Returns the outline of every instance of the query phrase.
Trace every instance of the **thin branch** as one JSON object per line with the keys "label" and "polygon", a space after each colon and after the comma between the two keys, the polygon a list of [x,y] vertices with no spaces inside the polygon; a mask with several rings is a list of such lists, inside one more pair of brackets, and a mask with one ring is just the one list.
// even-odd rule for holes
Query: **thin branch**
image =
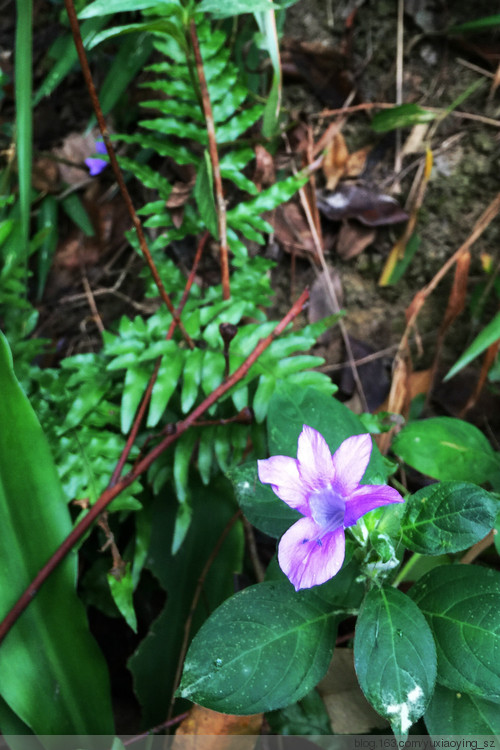
{"label": "thin branch", "polygon": [[217,541],[200,574],[191,604],[191,606],[184,627],[184,634],[174,679],[174,689],[167,717],[167,720],[170,720],[174,705],[175,699],[175,693],[180,682],[183,665],[189,643],[189,637],[191,630],[193,617],[196,611],[206,578],[212,565],[219,554],[225,540],[235,524],[242,516],[241,510],[238,510],[227,523]]}
{"label": "thin branch", "polygon": [[185,329],[182,323],[176,314],[174,306],[162,282],[148,247],[140,219],[136,212],[116,158],[115,152],[111,143],[107,127],[94,84],[83,44],[78,20],[72,0],[64,0],[76,48],[86,85],[90,96],[101,134],[103,138],[114,174],[135,229],[140,247],[162,299],[179,326],[183,336],[190,347],[194,349],[194,344]]}
{"label": "thin branch", "polygon": [[[142,422],[148,405],[150,401],[153,389],[157,379],[162,359],[160,356],[155,364],[154,369],[147,386],[136,414],[124,448],[110,480],[108,487],[113,487],[121,476],[122,472],[136,439],[139,428]],[[203,236],[199,243],[191,271],[188,278],[180,303],[176,311],[177,315],[173,319],[166,336],[166,340],[170,340],[174,334],[176,323],[180,316],[188,298],[207,238],[209,236],[207,231]]]}
{"label": "thin branch", "polygon": [[78,523],[29,585],[0,624],[0,644],[25,609],[37,594],[41,586],[93,524],[100,515],[119,494],[129,486],[152,465],[154,461],[194,423],[206,411],[244,377],[260,356],[285,329],[293,319],[299,315],[309,296],[307,288],[284,317],[267,337],[260,340],[253,351],[241,365],[183,420],[176,424],[174,433],[168,435],[140,461],[136,465],[134,469],[117,482],[114,487],[107,487],[85,517]]}
{"label": "thin branch", "polygon": [[222,285],[223,299],[230,299],[229,265],[228,256],[226,206],[224,196],[218,155],[214,121],[208,89],[195,24],[193,19],[190,23],[190,35],[195,59],[208,138],[208,148],[213,174],[217,211],[217,218],[220,248],[221,281]]}

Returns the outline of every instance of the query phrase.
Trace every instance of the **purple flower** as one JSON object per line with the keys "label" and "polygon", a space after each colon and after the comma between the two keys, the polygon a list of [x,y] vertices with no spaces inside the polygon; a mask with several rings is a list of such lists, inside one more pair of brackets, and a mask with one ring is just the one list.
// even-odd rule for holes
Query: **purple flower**
{"label": "purple flower", "polygon": [[[108,162],[102,159],[93,157],[85,159],[85,163],[89,170],[91,176],[95,176],[101,173],[107,166]],[[107,153],[106,145],[101,141],[97,141],[95,146],[96,152],[103,155]]]}
{"label": "purple flower", "polygon": [[278,561],[282,570],[297,590],[322,584],[334,576],[341,569],[345,554],[345,538],[344,529],[355,524],[361,516],[380,506],[403,501],[401,495],[394,489],[385,485],[359,485],[368,464],[372,449],[372,440],[368,433],[347,438],[332,456],[324,436],[305,424],[298,440],[297,459],[284,456],[274,456],[266,460],[258,460],[258,474],[261,482],[269,483],[277,496],[304,516],[288,529],[281,539],[278,549]]}

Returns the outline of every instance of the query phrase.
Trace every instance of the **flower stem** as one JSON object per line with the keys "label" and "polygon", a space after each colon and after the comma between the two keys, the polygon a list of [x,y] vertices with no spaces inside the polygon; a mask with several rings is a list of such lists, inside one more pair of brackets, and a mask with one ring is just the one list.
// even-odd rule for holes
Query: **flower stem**
{"label": "flower stem", "polygon": [[394,580],[392,584],[393,587],[397,588],[400,584],[406,577],[408,573],[412,570],[422,557],[421,553],[413,553],[413,554],[402,568]]}

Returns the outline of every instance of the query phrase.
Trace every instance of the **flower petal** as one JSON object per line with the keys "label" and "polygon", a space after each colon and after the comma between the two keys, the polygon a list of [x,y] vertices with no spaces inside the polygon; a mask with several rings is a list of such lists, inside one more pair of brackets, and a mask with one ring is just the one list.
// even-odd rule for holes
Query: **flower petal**
{"label": "flower petal", "polygon": [[89,170],[90,176],[95,176],[101,173],[107,166],[107,162],[101,159],[93,157],[85,158],[85,163]]}
{"label": "flower petal", "polygon": [[297,460],[286,456],[274,456],[268,459],[258,461],[258,474],[261,482],[271,484],[273,490],[278,497],[292,508],[297,510],[305,515],[309,514],[306,490],[301,480],[298,469]]}
{"label": "flower petal", "polygon": [[369,462],[372,449],[372,440],[370,434],[363,434],[350,437],[344,440],[332,457],[335,475],[334,487],[347,499],[357,488],[361,479],[364,474]]}
{"label": "flower petal", "polygon": [[297,457],[300,476],[310,491],[321,489],[330,485],[334,475],[331,452],[329,447],[325,439],[318,431],[304,424],[302,431],[299,436]]}
{"label": "flower petal", "polygon": [[105,154],[107,154],[107,150],[106,146],[104,142],[100,140],[98,140],[95,145],[96,151],[96,153],[104,155]]}
{"label": "flower petal", "polygon": [[404,499],[397,490],[385,485],[361,485],[346,501],[346,507],[344,521],[345,527],[354,525],[361,516],[378,507],[398,502],[404,502]]}
{"label": "flower petal", "polygon": [[278,546],[278,560],[280,567],[294,586],[296,591],[321,584],[332,578],[341,569],[345,556],[345,537],[343,528],[338,529],[317,539],[318,527],[311,518],[303,518],[296,522],[283,536]]}

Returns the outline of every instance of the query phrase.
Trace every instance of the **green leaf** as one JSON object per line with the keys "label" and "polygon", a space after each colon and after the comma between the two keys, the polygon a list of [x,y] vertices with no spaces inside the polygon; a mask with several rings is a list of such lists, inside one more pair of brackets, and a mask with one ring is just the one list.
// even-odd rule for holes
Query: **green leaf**
{"label": "green leaf", "polygon": [[258,480],[257,463],[248,463],[228,471],[228,478],[232,481],[238,502],[246,517],[250,523],[261,531],[275,538],[281,537],[290,526],[302,516],[277,497],[269,485],[264,485]]}
{"label": "green leaf", "polygon": [[[203,570],[228,522],[237,509],[229,483],[219,476],[207,487],[194,480],[191,486],[193,515],[191,525],[182,546],[174,556],[171,551],[176,510],[174,498],[162,492],[154,504],[151,527],[151,541],[147,565],[167,592],[167,603],[129,663],[134,679],[134,688],[143,708],[143,721],[147,727],[164,721],[165,709],[170,703],[175,684],[175,676],[185,632],[185,624],[190,614],[196,589]],[[194,636],[210,611],[232,594],[234,587],[233,574],[241,569],[244,540],[242,524],[238,522],[226,537],[203,582],[203,593],[192,619],[190,635]]]}
{"label": "green leaf", "polygon": [[[37,734],[113,734],[113,727],[108,678],[103,658],[89,632],[84,609],[75,594],[77,559],[73,552],[50,576],[3,642],[0,651],[0,694],[15,714]],[[18,597],[71,531],[72,523],[47,441],[31,407],[15,378],[10,353],[4,337],[0,333],[0,424],[4,426],[0,431],[0,524],[3,542],[0,546],[0,620],[8,613]]]}
{"label": "green leaf", "polygon": [[193,193],[200,215],[202,216],[207,228],[212,236],[218,240],[218,221],[214,195],[212,166],[208,150],[204,150],[204,157],[199,167]]}
{"label": "green leaf", "polygon": [[324,674],[331,658],[337,624],[335,615],[321,597],[320,587],[296,594],[288,582],[279,583],[267,582],[250,587],[232,597],[219,607],[201,629],[193,641],[186,657],[179,695],[217,711],[235,714],[248,714],[280,708],[301,699],[314,687]]}
{"label": "green leaf", "polygon": [[432,122],[436,118],[437,114],[421,107],[415,103],[406,103],[377,113],[373,118],[371,123],[372,129],[376,132],[385,132],[399,128],[410,127],[416,124]]}
{"label": "green leaf", "polygon": [[395,453],[406,463],[422,473],[439,480],[450,480],[469,481],[478,484],[497,481],[500,471],[500,456],[495,453],[484,435],[474,426],[459,419],[447,417],[436,417],[408,424],[396,437],[392,447]]}
{"label": "green leaf", "polygon": [[79,197],[76,193],[72,193],[62,200],[61,204],[64,210],[69,217],[83,232],[87,237],[93,237],[95,233],[94,228],[88,214]]}
{"label": "green leaf", "polygon": [[449,380],[474,359],[477,357],[500,338],[500,311],[493,319],[481,332],[474,340],[457,361],[446,375],[444,381]]}
{"label": "green leaf", "polygon": [[498,616],[500,609],[500,573],[494,570],[468,565],[453,565],[436,568],[422,577],[410,591],[410,595],[426,617],[433,633],[437,648],[438,668],[437,682],[453,690],[469,693],[480,698],[500,702],[500,622]]}
{"label": "green leaf", "polygon": [[500,14],[495,14],[497,15],[488,16],[470,21],[459,25],[452,26],[447,29],[447,33],[452,34],[457,34],[482,31],[495,28],[500,26]]}
{"label": "green leaf", "polygon": [[41,300],[49,271],[50,270],[58,239],[58,204],[53,195],[47,195],[43,200],[40,206],[38,217],[38,226],[40,230],[45,230],[47,233],[42,243],[38,254],[37,283],[37,301]]}
{"label": "green leaf", "polygon": [[437,684],[431,701],[425,714],[424,719],[429,735],[500,735],[500,713],[498,704],[475,696],[449,689],[441,685]]}
{"label": "green leaf", "polygon": [[[78,56],[72,34],[69,34],[63,37],[58,37],[55,43],[49,52],[49,56],[55,60],[53,67],[52,67],[36,93],[33,100],[34,108],[45,96],[49,96],[65,78],[78,60]],[[102,27],[105,23],[107,19],[100,17],[96,17],[84,22],[80,27],[80,31],[84,47],[87,48],[94,36]]]}
{"label": "green leaf", "polygon": [[131,33],[154,32],[158,32],[172,35],[181,44],[185,44],[180,25],[179,25],[162,18],[144,22],[128,24],[109,28],[97,33],[87,47],[91,49],[108,39]]}
{"label": "green leaf", "polygon": [[476,485],[457,481],[451,481],[432,485],[421,489],[405,501],[405,511],[401,526],[403,543],[410,549],[418,553],[434,555],[457,552],[474,544],[485,536],[492,528],[499,503],[495,497]]}
{"label": "green leaf", "polygon": [[372,589],[367,595],[360,611],[356,626],[354,646],[355,666],[360,685],[365,695],[377,712],[388,719],[395,734],[406,734],[413,723],[423,715],[433,692],[436,675],[436,651],[431,631],[419,609],[410,598],[398,590],[390,587]]}
{"label": "green leaf", "polygon": [[198,393],[201,380],[203,357],[203,350],[197,348],[186,353],[185,358],[185,364],[182,373],[183,381],[181,395],[181,409],[184,414],[188,412],[195,403]]}
{"label": "green leaf", "polygon": [[178,384],[184,361],[184,355],[182,350],[177,348],[174,342],[164,342],[173,344],[173,350],[171,354],[164,354],[158,373],[158,376],[153,388],[147,423],[147,427],[153,427],[157,425],[164,413],[170,399]]}
{"label": "green leaf", "polygon": [[283,709],[266,713],[266,718],[273,734],[282,735],[332,735],[331,723],[324,702],[315,688],[300,701]]}
{"label": "green leaf", "polygon": [[107,114],[114,106],[131,81],[143,68],[153,50],[153,44],[151,34],[144,33],[124,39],[113,59],[111,67],[108,71],[99,92],[99,99],[103,113]]}
{"label": "green leaf", "polygon": [[133,422],[138,407],[146,389],[150,376],[145,367],[130,367],[126,373],[120,412],[121,418],[121,429],[123,434],[127,434]]}
{"label": "green leaf", "polygon": [[[340,402],[314,388],[304,388],[297,384],[280,383],[270,401],[268,415],[268,438],[270,455],[284,455],[296,458],[298,437],[304,424],[317,430],[324,436],[333,454],[345,439],[353,435],[367,433],[360,419]],[[369,465],[361,482],[368,484],[384,484],[388,475],[382,456],[374,443]]]}
{"label": "green leaf", "polygon": [[133,12],[149,8],[158,7],[166,14],[178,14],[180,10],[179,3],[174,0],[95,0],[83,9],[78,15],[80,19],[125,12]]}
{"label": "green leaf", "polygon": [[209,13],[215,18],[227,18],[246,13],[252,13],[258,11],[268,11],[274,9],[279,9],[279,6],[274,5],[270,0],[222,0],[202,0],[197,9],[204,13]]}
{"label": "green leaf", "polygon": [[131,572],[131,566],[128,562],[124,571],[120,570],[116,574],[112,571],[108,573],[107,578],[112,596],[115,603],[127,623],[135,633],[137,630],[137,620],[133,604],[133,584]]}

